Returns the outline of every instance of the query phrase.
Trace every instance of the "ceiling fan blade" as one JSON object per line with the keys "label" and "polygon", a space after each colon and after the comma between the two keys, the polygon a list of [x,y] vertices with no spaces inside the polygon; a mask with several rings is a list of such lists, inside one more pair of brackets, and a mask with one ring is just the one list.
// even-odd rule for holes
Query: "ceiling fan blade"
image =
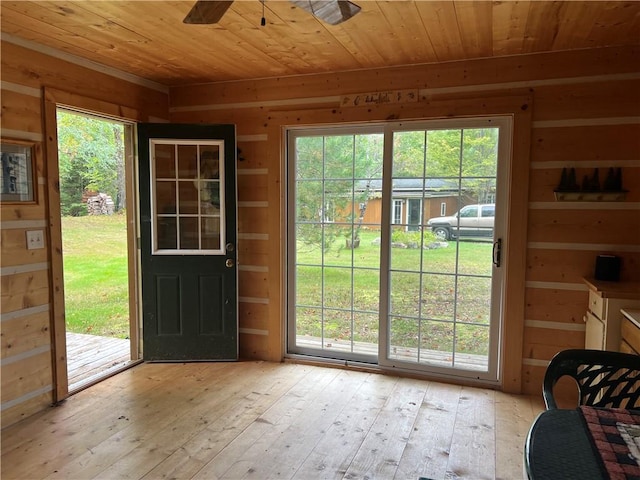
{"label": "ceiling fan blade", "polygon": [[183,21],[183,23],[190,24],[213,24],[218,22],[229,8],[234,0],[228,1],[198,0],[194,5],[189,13]]}
{"label": "ceiling fan blade", "polygon": [[351,18],[361,10],[359,6],[347,0],[290,0],[292,3],[310,13],[321,20],[332,25],[336,25],[345,21]]}

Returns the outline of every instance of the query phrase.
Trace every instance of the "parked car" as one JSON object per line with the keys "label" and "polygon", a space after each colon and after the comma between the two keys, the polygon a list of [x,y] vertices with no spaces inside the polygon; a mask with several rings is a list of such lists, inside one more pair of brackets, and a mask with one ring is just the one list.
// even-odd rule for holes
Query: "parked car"
{"label": "parked car", "polygon": [[474,204],[465,206],[452,216],[435,217],[428,220],[427,224],[436,236],[444,240],[448,240],[464,236],[473,237],[493,237],[495,213],[495,204]]}

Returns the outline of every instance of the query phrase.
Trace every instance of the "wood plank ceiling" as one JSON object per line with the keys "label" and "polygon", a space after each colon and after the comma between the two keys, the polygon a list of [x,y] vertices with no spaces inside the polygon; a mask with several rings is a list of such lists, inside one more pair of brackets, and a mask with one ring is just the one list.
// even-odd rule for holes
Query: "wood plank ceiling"
{"label": "wood plank ceiling", "polygon": [[380,1],[356,0],[363,10],[352,19],[337,26],[329,26],[287,1],[266,0],[265,5],[266,26],[261,27],[262,7],[260,0],[236,0],[217,25],[186,25],[182,21],[195,1],[4,1],[0,2],[1,29],[6,40],[24,39],[103,64],[169,86],[211,82],[330,72],[574,49],[640,44],[640,1],[606,1]]}

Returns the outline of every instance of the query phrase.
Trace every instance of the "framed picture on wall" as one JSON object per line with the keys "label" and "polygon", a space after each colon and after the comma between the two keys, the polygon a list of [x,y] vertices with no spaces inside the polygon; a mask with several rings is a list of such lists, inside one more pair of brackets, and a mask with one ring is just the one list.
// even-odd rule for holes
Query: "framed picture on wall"
{"label": "framed picture on wall", "polygon": [[5,203],[36,203],[36,198],[34,184],[35,169],[34,166],[34,144],[22,141],[2,139],[0,146],[0,158],[1,162],[0,183],[0,202]]}

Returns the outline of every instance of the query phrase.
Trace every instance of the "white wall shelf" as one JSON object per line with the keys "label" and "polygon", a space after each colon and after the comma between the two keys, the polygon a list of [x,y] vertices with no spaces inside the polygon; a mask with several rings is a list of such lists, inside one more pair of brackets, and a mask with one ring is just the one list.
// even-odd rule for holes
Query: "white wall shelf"
{"label": "white wall shelf", "polygon": [[624,201],[626,196],[627,191],[616,191],[618,192],[609,191],[605,192],[601,191],[596,192],[570,191],[554,191],[556,201],[574,201],[597,202],[617,202]]}

